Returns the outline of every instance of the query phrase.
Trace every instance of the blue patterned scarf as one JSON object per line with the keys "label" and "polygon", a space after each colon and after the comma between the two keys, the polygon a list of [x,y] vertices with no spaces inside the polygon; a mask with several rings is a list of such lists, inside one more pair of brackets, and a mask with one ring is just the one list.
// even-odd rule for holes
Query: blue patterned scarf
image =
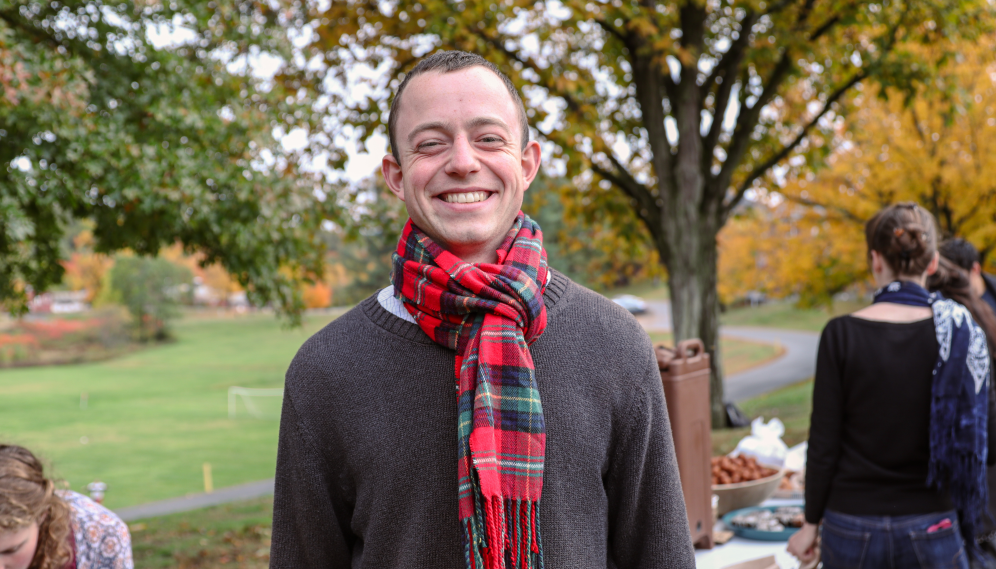
{"label": "blue patterned scarf", "polygon": [[939,350],[932,382],[929,441],[930,454],[927,483],[939,489],[947,489],[958,512],[960,526],[967,550],[975,549],[975,530],[985,514],[988,497],[986,473],[987,443],[988,383],[990,372],[990,361],[985,335],[964,306],[937,293],[929,293],[919,285],[905,281],[895,281],[875,293],[874,303],[884,302],[931,308]]}

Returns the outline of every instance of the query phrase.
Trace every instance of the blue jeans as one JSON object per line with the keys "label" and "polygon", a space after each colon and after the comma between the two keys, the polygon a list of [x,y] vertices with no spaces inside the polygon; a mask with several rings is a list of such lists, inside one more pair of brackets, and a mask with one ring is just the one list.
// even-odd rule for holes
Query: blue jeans
{"label": "blue jeans", "polygon": [[[956,569],[968,569],[969,565],[955,511],[931,514],[900,516],[856,516],[826,511],[823,522],[821,551],[824,569],[901,569],[912,568],[935,569],[949,568]],[[928,529],[947,518],[951,525],[928,533]]]}

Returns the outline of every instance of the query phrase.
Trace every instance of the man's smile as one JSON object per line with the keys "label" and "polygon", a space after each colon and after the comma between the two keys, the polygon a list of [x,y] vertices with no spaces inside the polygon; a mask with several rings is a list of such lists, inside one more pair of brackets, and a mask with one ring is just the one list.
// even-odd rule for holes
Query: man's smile
{"label": "man's smile", "polygon": [[439,198],[448,203],[475,203],[485,201],[491,194],[491,192],[481,191],[474,191],[470,192],[451,192],[440,195]]}

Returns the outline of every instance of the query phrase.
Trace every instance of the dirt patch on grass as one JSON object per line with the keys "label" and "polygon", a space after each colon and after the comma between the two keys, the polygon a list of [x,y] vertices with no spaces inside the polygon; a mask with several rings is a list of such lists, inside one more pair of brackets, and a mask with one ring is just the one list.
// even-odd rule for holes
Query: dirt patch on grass
{"label": "dirt patch on grass", "polygon": [[272,497],[204,509],[193,512],[152,519],[129,524],[132,537],[135,568],[142,569],[176,568],[181,569],[266,569],[269,565],[271,537]]}

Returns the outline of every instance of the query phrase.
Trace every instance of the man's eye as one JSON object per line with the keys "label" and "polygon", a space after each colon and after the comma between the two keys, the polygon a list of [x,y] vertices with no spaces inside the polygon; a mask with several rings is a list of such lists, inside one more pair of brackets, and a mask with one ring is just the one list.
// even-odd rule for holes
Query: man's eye
{"label": "man's eye", "polygon": [[482,137],[481,141],[487,143],[500,143],[505,141],[500,137],[496,136],[491,135],[493,136],[488,136]]}
{"label": "man's eye", "polygon": [[429,142],[425,142],[418,144],[416,148],[419,150],[427,149],[436,146],[437,146],[441,143],[434,141],[427,141]]}

